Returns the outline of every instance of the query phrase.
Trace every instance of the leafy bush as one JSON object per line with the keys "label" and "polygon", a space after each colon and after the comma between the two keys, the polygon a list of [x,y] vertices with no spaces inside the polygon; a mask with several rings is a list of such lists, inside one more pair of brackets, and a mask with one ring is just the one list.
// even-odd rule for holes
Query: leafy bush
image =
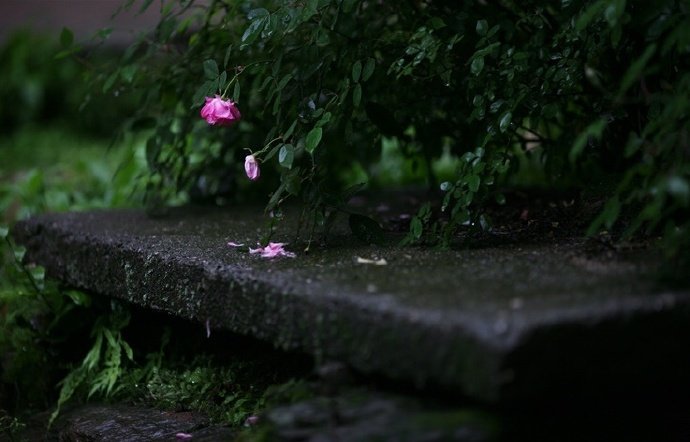
{"label": "leafy bush", "polygon": [[[527,157],[542,169],[548,187],[588,189],[597,187],[610,198],[591,229],[612,228],[618,221],[625,234],[663,229],[671,245],[689,241],[687,208],[690,200],[688,141],[690,16],[687,3],[674,0],[654,2],[615,0],[543,2],[535,1],[462,2],[448,1],[385,2],[345,0],[211,2],[201,5],[184,0],[165,2],[162,19],[152,36],[134,43],[111,73],[102,73],[103,90],[140,91],[143,95],[137,114],[127,123],[148,122],[156,126],[147,146],[151,195],[177,191],[241,201],[268,194],[266,210],[278,213],[281,203],[292,196],[304,203],[318,224],[327,224],[331,214],[343,209],[343,192],[353,175],[374,180],[383,140],[394,140],[402,153],[420,165],[430,186],[437,186],[431,162],[448,153],[459,160],[454,178],[439,184],[444,193],[442,223],[422,212],[413,224],[409,240],[448,240],[461,225],[491,226],[482,209],[490,201],[505,202],[501,190],[519,173],[518,159]],[[217,94],[237,102],[244,119],[232,128],[209,127],[197,115],[205,97]],[[264,169],[261,184],[248,183],[240,171],[246,150],[252,151]],[[129,2],[125,6],[146,9],[151,2]],[[434,223],[433,238],[423,235]]]}

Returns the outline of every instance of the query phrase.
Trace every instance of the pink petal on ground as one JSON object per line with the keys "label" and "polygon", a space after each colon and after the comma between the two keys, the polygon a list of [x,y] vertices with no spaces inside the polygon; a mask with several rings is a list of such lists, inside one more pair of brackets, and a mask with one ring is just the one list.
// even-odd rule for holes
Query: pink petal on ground
{"label": "pink petal on ground", "polygon": [[243,244],[236,243],[231,241],[226,244],[231,247],[242,247],[245,245]]}
{"label": "pink petal on ground", "polygon": [[181,433],[176,433],[175,437],[179,440],[187,440],[192,439],[193,436],[191,434],[187,433],[179,432]]}
{"label": "pink petal on ground", "polygon": [[265,258],[272,258],[282,256],[294,258],[296,255],[295,253],[284,250],[284,243],[276,243],[270,242],[266,247],[260,247],[256,249],[249,249],[250,254],[259,254]]}

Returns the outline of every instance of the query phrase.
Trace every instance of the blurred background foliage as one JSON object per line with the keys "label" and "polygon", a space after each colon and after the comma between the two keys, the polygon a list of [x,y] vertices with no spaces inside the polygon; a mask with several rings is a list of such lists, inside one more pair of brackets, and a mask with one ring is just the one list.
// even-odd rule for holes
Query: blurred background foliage
{"label": "blurred background foliage", "polygon": [[43,212],[140,205],[142,198],[139,182],[145,174],[144,141],[137,135],[113,137],[120,125],[119,121],[132,111],[134,103],[100,98],[89,100],[90,92],[85,81],[94,64],[112,55],[105,52],[89,61],[60,55],[61,47],[56,37],[22,31],[9,36],[0,49],[0,223],[0,439],[12,438],[26,426],[22,421],[28,412],[49,409],[60,399],[79,393],[84,396],[95,386],[101,385],[91,393],[101,398],[109,393],[108,382],[119,379],[127,366],[127,357],[115,364],[106,355],[120,354],[122,340],[114,340],[113,347],[104,345],[91,352],[91,370],[82,369],[80,382],[64,383],[60,395],[55,385],[75,368],[81,367],[84,355],[94,348],[94,341],[106,332],[119,337],[129,315],[122,306],[96,299],[46,278],[43,267],[22,264],[24,249],[14,244],[8,234],[9,228],[15,221]]}

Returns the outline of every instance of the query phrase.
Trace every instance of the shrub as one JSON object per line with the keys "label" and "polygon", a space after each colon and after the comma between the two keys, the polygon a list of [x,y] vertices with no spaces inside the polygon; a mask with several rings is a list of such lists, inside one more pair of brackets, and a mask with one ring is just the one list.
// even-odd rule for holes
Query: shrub
{"label": "shrub", "polygon": [[[147,145],[150,202],[160,201],[167,193],[188,192],[203,197],[245,200],[268,194],[267,210],[276,213],[287,198],[302,200],[315,222],[327,226],[331,214],[343,210],[353,169],[363,170],[372,180],[383,139],[395,141],[401,153],[419,163],[430,186],[440,185],[445,195],[442,206],[445,218],[439,225],[426,207],[413,221],[409,240],[448,241],[463,223],[490,228],[483,209],[489,201],[505,202],[502,190],[519,172],[517,158],[528,157],[542,169],[547,187],[603,190],[609,199],[590,231],[611,227],[626,234],[664,230],[671,254],[689,241],[690,170],[688,141],[690,18],[686,1],[666,0],[655,2],[615,0],[545,2],[504,0],[480,2],[435,1],[279,0],[195,3],[184,0],[163,3],[161,20],[152,36],[140,39],[124,55],[112,72],[101,74],[102,91],[141,91],[140,109],[125,127],[146,123],[155,126]],[[244,119],[230,128],[209,127],[198,115],[203,99],[217,94],[237,102]],[[431,163],[445,152],[460,160],[453,179],[437,184]],[[250,183],[242,172],[242,162],[249,149],[263,167],[260,183]],[[125,7],[146,9],[150,3],[129,1]]]}

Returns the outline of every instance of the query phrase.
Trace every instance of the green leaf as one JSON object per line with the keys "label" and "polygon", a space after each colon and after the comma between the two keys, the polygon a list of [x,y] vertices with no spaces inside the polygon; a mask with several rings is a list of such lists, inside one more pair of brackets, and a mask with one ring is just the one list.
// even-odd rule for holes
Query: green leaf
{"label": "green leaf", "polygon": [[362,81],[366,81],[370,78],[373,73],[375,69],[375,59],[373,58],[368,58],[365,63],[362,73],[362,77],[361,79]]}
{"label": "green leaf", "polygon": [[306,146],[305,148],[310,154],[313,153],[316,148],[319,144],[321,140],[322,136],[322,127],[316,127],[309,132],[306,137]]}
{"label": "green leaf", "polygon": [[34,282],[40,291],[43,291],[45,287],[45,268],[41,266],[30,267],[29,272]]}
{"label": "green leaf", "polygon": [[192,102],[193,106],[197,106],[203,103],[206,96],[212,95],[213,91],[212,90],[214,85],[214,81],[206,81],[197,89],[193,96]]}
{"label": "green leaf", "polygon": [[216,79],[219,75],[219,69],[217,64],[215,60],[211,59],[208,59],[203,62],[203,68],[206,79],[212,80]]}
{"label": "green leaf", "polygon": [[136,74],[138,69],[138,65],[129,65],[124,67],[120,70],[121,78],[127,83],[132,83]]}
{"label": "green leaf", "polygon": [[297,120],[295,120],[288,129],[282,136],[283,140],[286,140],[290,138],[293,133],[295,129],[297,124]]}
{"label": "green leaf", "polygon": [[610,199],[605,205],[603,210],[592,223],[588,229],[587,235],[591,235],[600,229],[602,225],[605,225],[607,229],[610,229],[618,218],[620,213],[621,205],[619,198],[617,196]]}
{"label": "green leaf", "polygon": [[288,73],[281,79],[277,85],[276,90],[277,91],[281,91],[289,82],[292,78],[292,74]]}
{"label": "green leaf", "polygon": [[626,0],[614,0],[609,2],[608,6],[604,9],[604,17],[611,27],[615,26],[618,22],[620,18],[623,14],[625,10]]}
{"label": "green leaf", "polygon": [[352,68],[352,72],[351,74],[352,76],[352,80],[355,82],[359,82],[362,71],[362,63],[358,60],[353,64]]}
{"label": "green leaf", "polygon": [[22,246],[19,246],[14,249],[14,256],[16,261],[21,263],[23,260],[26,253],[26,248]]}
{"label": "green leaf", "polygon": [[481,181],[479,176],[477,175],[470,175],[467,179],[467,183],[469,190],[473,192],[477,192],[479,188],[480,182]]}
{"label": "green leaf", "polygon": [[355,237],[368,244],[382,244],[384,241],[384,237],[383,230],[377,222],[369,217],[357,214],[350,214],[348,222],[351,230]]}
{"label": "green leaf", "polygon": [[362,96],[362,88],[360,84],[359,83],[355,85],[353,92],[353,104],[356,108],[360,104]]}
{"label": "green leaf", "polygon": [[229,45],[226,50],[224,58],[223,67],[226,68],[227,68],[230,57],[232,51],[233,45]]}
{"label": "green leaf", "polygon": [[633,62],[624,75],[621,84],[618,94],[619,100],[625,93],[642,75],[647,64],[656,51],[657,46],[655,43],[648,45],[643,54],[638,59]]}
{"label": "green leaf", "polygon": [[479,75],[483,69],[484,65],[484,58],[480,56],[475,58],[474,59],[471,64],[471,73],[475,75]]}
{"label": "green leaf", "polygon": [[267,162],[268,161],[276,155],[282,146],[279,144],[275,146],[263,157],[263,162]]}
{"label": "green leaf", "polygon": [[501,132],[505,132],[508,129],[512,119],[512,113],[510,112],[506,112],[501,118],[499,122],[499,128]]}
{"label": "green leaf", "polygon": [[267,9],[263,8],[257,8],[252,10],[247,14],[247,18],[249,21],[253,21],[258,18],[262,18],[267,16],[269,15],[269,11]]}
{"label": "green leaf", "polygon": [[316,124],[315,127],[321,127],[327,124],[330,120],[332,116],[331,112],[326,112]]}
{"label": "green leaf", "polygon": [[218,82],[218,86],[219,90],[224,91],[227,84],[227,73],[226,71],[222,71],[219,77]]}
{"label": "green leaf", "polygon": [[423,225],[422,220],[418,217],[416,216],[412,218],[410,225],[410,232],[413,236],[416,239],[420,239],[422,235],[423,231]]}
{"label": "green leaf", "polygon": [[129,344],[125,341],[124,340],[120,340],[120,344],[127,358],[131,361],[133,361],[133,351]]}
{"label": "green leaf", "polygon": [[289,194],[294,195],[298,195],[300,191],[301,187],[300,168],[296,167],[297,168],[292,169],[281,175],[281,182],[285,185],[285,189]]}
{"label": "green leaf", "polygon": [[280,165],[286,168],[291,169],[294,158],[294,146],[291,144],[284,144],[279,151],[278,158]]}
{"label": "green leaf", "polygon": [[242,43],[247,44],[251,44],[260,34],[265,24],[265,18],[259,18],[261,19],[254,20],[244,32],[241,38]]}
{"label": "green leaf", "polygon": [[70,290],[65,293],[71,300],[75,305],[80,306],[88,307],[91,303],[91,297],[83,292],[76,290]]}
{"label": "green leaf", "polygon": [[501,43],[499,42],[495,42],[475,52],[472,57],[475,58],[480,57],[484,57],[490,54],[496,49],[500,47]]}
{"label": "green leaf", "polygon": [[600,15],[604,10],[606,6],[606,1],[599,0],[589,6],[581,15],[578,19],[576,23],[576,31],[582,31],[586,27],[593,21],[595,17]]}
{"label": "green leaf", "polygon": [[277,14],[273,14],[268,17],[265,20],[266,25],[265,25],[263,30],[261,34],[262,39],[268,39],[273,36],[273,35],[278,29],[280,25],[280,21]]}
{"label": "green leaf", "polygon": [[96,366],[100,360],[101,356],[101,352],[103,341],[103,334],[99,332],[97,335],[96,340],[84,359],[81,365],[85,367],[89,370],[91,370]]}
{"label": "green leaf", "polygon": [[305,5],[303,10],[302,11],[301,20],[306,22],[307,21],[313,16],[317,13],[318,0],[307,0],[306,5]]}
{"label": "green leaf", "polygon": [[487,34],[488,28],[488,23],[487,21],[482,19],[483,20],[478,20],[476,26],[476,30],[477,34],[481,36],[485,36]]}
{"label": "green leaf", "polygon": [[119,76],[119,70],[117,70],[111,74],[106,80],[103,85],[102,89],[103,93],[105,93],[109,90],[110,90],[117,80]]}
{"label": "green leaf", "polygon": [[285,182],[281,182],[280,186],[273,193],[270,198],[265,210],[268,212],[272,211],[280,201],[283,196],[286,190],[286,186]]}
{"label": "green leaf", "polygon": [[241,92],[240,83],[241,82],[237,81],[236,80],[235,85],[233,90],[232,99],[235,102],[239,102]]}
{"label": "green leaf", "polygon": [[72,31],[68,28],[64,26],[60,34],[60,43],[63,48],[69,48],[73,43],[74,39],[74,35]]}

